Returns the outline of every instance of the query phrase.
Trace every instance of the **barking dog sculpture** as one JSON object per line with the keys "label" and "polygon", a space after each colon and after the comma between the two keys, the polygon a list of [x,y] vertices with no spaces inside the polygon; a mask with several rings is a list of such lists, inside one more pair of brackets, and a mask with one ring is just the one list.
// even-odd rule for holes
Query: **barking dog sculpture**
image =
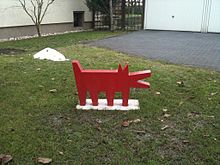
{"label": "barking dog sculpture", "polygon": [[107,105],[109,106],[113,106],[113,104],[114,96],[115,92],[121,92],[122,94],[122,106],[128,106],[128,101],[130,90],[130,88],[149,88],[150,86],[151,85],[147,82],[141,81],[140,80],[151,76],[151,71],[149,70],[135,72],[129,73],[127,64],[123,69],[119,63],[118,70],[83,70],[79,62],[80,61],[73,60],[72,63],[73,68],[76,82],[77,89],[80,103],[81,106],[84,106],[86,103],[86,93],[89,92],[92,102],[93,107],[98,105],[98,95],[101,91],[106,93],[107,101]]}

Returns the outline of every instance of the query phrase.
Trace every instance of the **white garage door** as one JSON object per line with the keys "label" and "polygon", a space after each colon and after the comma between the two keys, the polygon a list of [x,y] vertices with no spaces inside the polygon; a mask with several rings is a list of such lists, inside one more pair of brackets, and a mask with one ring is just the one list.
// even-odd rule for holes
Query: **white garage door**
{"label": "white garage door", "polygon": [[220,0],[212,0],[211,3],[210,17],[209,22],[208,28],[208,32],[220,32]]}
{"label": "white garage door", "polygon": [[220,32],[220,0],[146,0],[145,7],[145,12],[144,29],[167,30],[190,31],[213,32]]}
{"label": "white garage door", "polygon": [[203,9],[203,0],[146,0],[145,13],[145,29],[169,30],[190,31],[199,31],[201,30],[201,26]]}

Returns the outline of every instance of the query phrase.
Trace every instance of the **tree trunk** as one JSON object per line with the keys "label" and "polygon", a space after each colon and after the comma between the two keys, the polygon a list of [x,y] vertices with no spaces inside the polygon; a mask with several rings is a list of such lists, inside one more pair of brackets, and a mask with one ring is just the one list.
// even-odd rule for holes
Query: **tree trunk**
{"label": "tree trunk", "polygon": [[38,37],[41,37],[41,25],[39,24],[34,25],[36,26],[36,30],[37,30]]}
{"label": "tree trunk", "polygon": [[110,16],[110,30],[113,31],[114,31],[113,17],[113,11],[112,0],[109,0],[109,4]]}

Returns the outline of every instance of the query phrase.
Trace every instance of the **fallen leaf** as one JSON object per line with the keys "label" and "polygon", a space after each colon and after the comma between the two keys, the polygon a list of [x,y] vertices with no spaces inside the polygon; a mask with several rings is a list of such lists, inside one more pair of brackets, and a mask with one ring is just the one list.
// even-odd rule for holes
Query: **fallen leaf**
{"label": "fallen leaf", "polygon": [[177,83],[179,87],[184,87],[184,82],[182,81],[178,81]]}
{"label": "fallen leaf", "polygon": [[166,125],[162,127],[161,130],[164,130],[170,127],[167,125]]}
{"label": "fallen leaf", "polygon": [[98,131],[101,131],[102,130],[100,126],[99,125],[96,127]]}
{"label": "fallen leaf", "polygon": [[213,92],[212,94],[211,92],[211,96],[213,96],[217,94],[217,92]]}
{"label": "fallen leaf", "polygon": [[124,127],[128,127],[129,125],[129,121],[126,120],[122,122],[122,126]]}
{"label": "fallen leaf", "polygon": [[49,91],[49,92],[54,93],[58,92],[57,91],[57,89],[52,89],[50,90]]}
{"label": "fallen leaf", "polygon": [[192,111],[194,112],[190,112],[186,115],[189,117],[199,117],[201,114],[198,112]]}
{"label": "fallen leaf", "polygon": [[103,122],[99,119],[94,120],[97,122],[95,123],[101,124]]}
{"label": "fallen leaf", "polygon": [[164,116],[166,118],[170,117],[172,115],[168,114],[165,113]]}
{"label": "fallen leaf", "polygon": [[142,121],[140,119],[136,119],[134,120],[130,120],[127,122],[132,123],[138,123]]}
{"label": "fallen leaf", "polygon": [[187,114],[188,117],[192,117],[193,115],[194,114],[190,112],[188,113]]}
{"label": "fallen leaf", "polygon": [[156,95],[160,95],[162,93],[158,92],[155,92]]}
{"label": "fallen leaf", "polygon": [[12,160],[14,158],[10,155],[2,154],[0,154],[0,164],[2,165],[6,164]]}
{"label": "fallen leaf", "polygon": [[48,164],[52,162],[52,159],[48,158],[39,157],[38,159],[37,157],[37,162],[40,163],[44,164]]}
{"label": "fallen leaf", "polygon": [[165,108],[164,107],[163,112],[167,112],[169,110]]}
{"label": "fallen leaf", "polygon": [[189,140],[184,140],[181,142],[185,144],[189,143]]}
{"label": "fallen leaf", "polygon": [[61,155],[65,155],[64,154],[62,151],[59,151],[60,156]]}
{"label": "fallen leaf", "polygon": [[146,132],[147,131],[135,130],[131,130],[134,132],[140,134],[145,134]]}
{"label": "fallen leaf", "polygon": [[215,118],[215,116],[213,115],[203,115],[203,117],[210,118]]}
{"label": "fallen leaf", "polygon": [[180,101],[179,106],[180,106],[185,102],[182,101]]}

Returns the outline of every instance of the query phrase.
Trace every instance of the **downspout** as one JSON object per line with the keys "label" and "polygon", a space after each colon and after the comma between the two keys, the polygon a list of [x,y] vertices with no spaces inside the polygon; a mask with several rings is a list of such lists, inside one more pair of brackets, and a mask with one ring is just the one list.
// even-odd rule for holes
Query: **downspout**
{"label": "downspout", "polygon": [[146,8],[145,4],[145,0],[143,0],[142,4],[143,6],[143,7],[142,11],[143,9],[142,14],[142,27],[141,27],[143,31],[144,27],[145,17],[145,6]]}
{"label": "downspout", "polygon": [[210,19],[211,11],[212,4],[212,0],[209,0],[209,4],[208,9],[207,17],[206,30],[206,34],[208,32]]}
{"label": "downspout", "polygon": [[144,27],[143,25],[144,29],[147,29],[147,21],[148,7],[148,0],[145,0],[144,14]]}
{"label": "downspout", "polygon": [[202,33],[207,33],[208,31],[210,17],[211,9],[212,0],[204,0],[202,17],[201,30]]}

